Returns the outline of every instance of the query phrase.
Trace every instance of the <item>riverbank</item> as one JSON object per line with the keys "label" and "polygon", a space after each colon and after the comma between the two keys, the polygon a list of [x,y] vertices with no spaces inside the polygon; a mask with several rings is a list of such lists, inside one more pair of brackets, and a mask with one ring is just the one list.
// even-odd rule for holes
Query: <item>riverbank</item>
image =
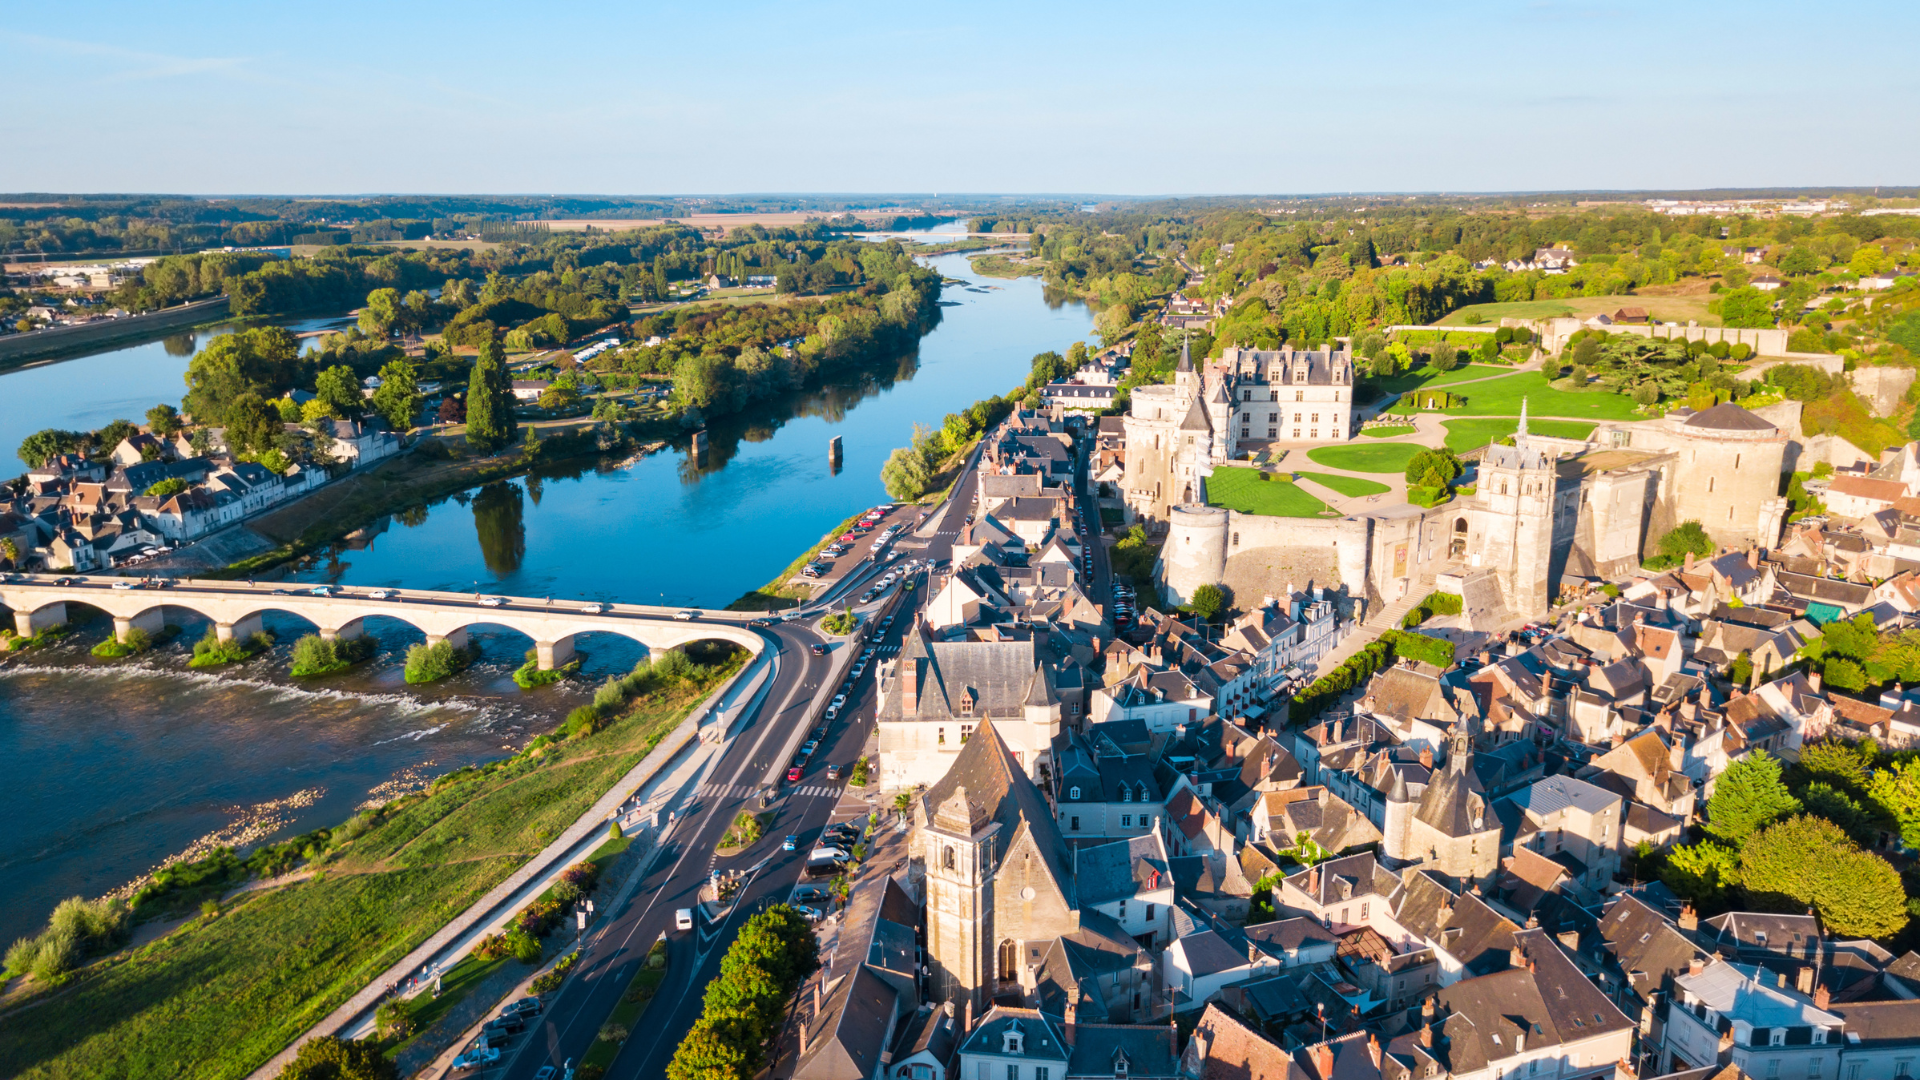
{"label": "riverbank", "polygon": [[730,661],[653,688],[601,733],[559,742],[543,739],[510,758],[443,776],[425,793],[403,797],[358,817],[308,849],[315,873],[301,881],[242,896],[226,911],[192,920],[165,938],[81,969],[63,987],[29,988],[0,1019],[0,1073],[19,1076],[245,1076],[427,939],[563,833],[739,667]]}
{"label": "riverbank", "polygon": [[817,554],[836,538],[847,533],[865,512],[861,511],[847,518],[827,533],[766,584],[745,594],[728,604],[726,610],[737,611],[775,611],[795,606],[807,599],[812,592],[810,588],[793,586],[789,584]]}
{"label": "riverbank", "polygon": [[44,362],[96,352],[104,347],[149,339],[202,325],[225,321],[231,317],[228,297],[219,296],[149,313],[72,326],[57,326],[25,333],[0,336],[0,370],[21,367],[33,362]]}
{"label": "riverbank", "polygon": [[1016,279],[1027,276],[1042,277],[1044,268],[1037,264],[1019,262],[1000,254],[984,254],[970,258],[969,263],[974,272],[987,276],[1004,279]]}

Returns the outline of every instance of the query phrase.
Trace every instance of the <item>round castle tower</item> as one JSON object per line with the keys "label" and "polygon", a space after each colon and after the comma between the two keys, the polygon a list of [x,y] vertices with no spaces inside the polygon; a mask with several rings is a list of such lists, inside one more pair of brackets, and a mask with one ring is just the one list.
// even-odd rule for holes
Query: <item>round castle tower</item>
{"label": "round castle tower", "polygon": [[1166,541],[1161,552],[1163,591],[1168,602],[1187,604],[1200,584],[1220,584],[1224,573],[1227,551],[1229,513],[1226,509],[1201,505],[1181,505],[1168,508],[1169,526]]}

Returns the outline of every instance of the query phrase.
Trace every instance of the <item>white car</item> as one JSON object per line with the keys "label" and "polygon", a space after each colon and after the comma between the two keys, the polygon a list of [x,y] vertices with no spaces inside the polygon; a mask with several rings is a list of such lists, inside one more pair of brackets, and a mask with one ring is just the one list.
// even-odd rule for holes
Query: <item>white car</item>
{"label": "white car", "polygon": [[607,604],[596,602],[591,602],[582,606],[581,611],[586,614],[601,614],[607,612]]}
{"label": "white car", "polygon": [[451,1063],[453,1069],[470,1069],[495,1062],[500,1058],[500,1050],[496,1047],[474,1046]]}
{"label": "white car", "polygon": [[135,587],[132,582],[121,580],[113,583],[111,587],[113,590],[120,591],[130,590]]}
{"label": "white car", "polygon": [[687,609],[675,613],[674,618],[679,621],[691,621],[697,619],[700,614],[699,610]]}
{"label": "white car", "polygon": [[385,600],[394,598],[395,594],[394,590],[382,588],[371,590],[367,594],[370,599],[381,600]]}
{"label": "white car", "polygon": [[694,925],[693,909],[687,908],[676,909],[675,916],[676,931],[685,931],[693,929]]}
{"label": "white car", "polygon": [[506,602],[504,598],[497,596],[483,596],[478,601],[479,605],[492,608],[505,606]]}

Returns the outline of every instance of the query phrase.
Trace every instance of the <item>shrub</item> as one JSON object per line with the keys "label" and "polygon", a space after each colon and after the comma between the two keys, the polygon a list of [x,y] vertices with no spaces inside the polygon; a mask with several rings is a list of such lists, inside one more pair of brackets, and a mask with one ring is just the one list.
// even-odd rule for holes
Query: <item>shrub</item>
{"label": "shrub", "polygon": [[270,648],[274,642],[271,635],[261,632],[245,640],[220,641],[215,628],[209,627],[206,635],[195,644],[189,666],[193,668],[203,668],[244,661]]}
{"label": "shrub", "polygon": [[538,667],[538,649],[530,649],[526,654],[525,663],[515,671],[513,678],[517,685],[525,691],[548,685],[559,681],[580,668],[580,661],[576,660],[554,668],[543,670]]}
{"label": "shrub", "polygon": [[415,1019],[412,1014],[412,1001],[404,998],[394,998],[381,1003],[375,1014],[376,1027],[384,1035],[390,1038],[404,1038],[413,1032],[415,1025]]}
{"label": "shrub", "polygon": [[92,655],[103,658],[116,658],[134,655],[146,651],[152,645],[152,637],[144,630],[136,627],[129,630],[124,641],[110,637],[94,646],[91,651]]}
{"label": "shrub", "polygon": [[405,668],[405,681],[410,684],[431,683],[458,673],[471,663],[475,650],[458,648],[448,641],[444,640],[431,644],[416,644],[409,648]]}
{"label": "shrub", "polygon": [[296,641],[292,655],[291,674],[296,677],[306,677],[342,671],[370,657],[376,647],[373,639],[367,636],[345,639],[328,640],[317,634],[307,634]]}
{"label": "shrub", "polygon": [[557,732],[564,737],[573,738],[583,737],[596,733],[600,728],[601,711],[595,704],[589,704],[576,707],[570,712]]}
{"label": "shrub", "polygon": [[505,943],[508,953],[521,963],[531,965],[537,963],[542,955],[542,948],[539,939],[522,927],[516,927],[505,934]]}

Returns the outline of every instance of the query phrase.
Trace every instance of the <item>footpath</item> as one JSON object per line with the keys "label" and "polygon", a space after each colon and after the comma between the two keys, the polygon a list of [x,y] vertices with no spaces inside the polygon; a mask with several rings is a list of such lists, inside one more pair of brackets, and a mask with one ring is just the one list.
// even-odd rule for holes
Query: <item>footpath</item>
{"label": "footpath", "polygon": [[[715,726],[724,733],[768,688],[776,662],[772,648],[765,648],[753,661],[725,683],[669,733],[654,750],[625,775],[543,851],[379,976],[254,1072],[249,1080],[273,1080],[308,1039],[324,1035],[345,1035],[366,1030],[374,1008],[386,997],[387,989],[431,967],[444,971],[553,883],[557,876],[604,841],[607,824],[629,807],[633,798],[698,738],[701,751],[689,757],[704,762],[710,743],[703,730]],[[671,823],[652,842],[672,828]]]}

